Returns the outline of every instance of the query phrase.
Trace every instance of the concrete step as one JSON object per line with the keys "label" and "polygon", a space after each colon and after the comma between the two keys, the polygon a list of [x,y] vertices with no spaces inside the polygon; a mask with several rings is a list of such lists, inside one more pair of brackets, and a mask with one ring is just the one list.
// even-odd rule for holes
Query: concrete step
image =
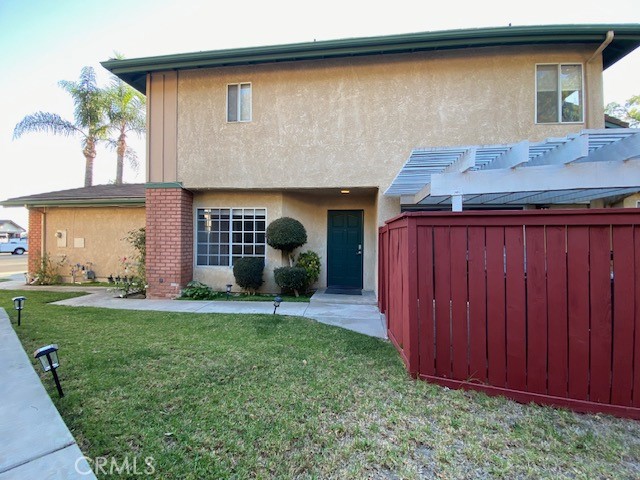
{"label": "concrete step", "polygon": [[363,290],[361,295],[326,294],[324,289],[320,289],[310,298],[310,304],[340,304],[363,305],[377,305],[377,299],[373,291],[367,291]]}

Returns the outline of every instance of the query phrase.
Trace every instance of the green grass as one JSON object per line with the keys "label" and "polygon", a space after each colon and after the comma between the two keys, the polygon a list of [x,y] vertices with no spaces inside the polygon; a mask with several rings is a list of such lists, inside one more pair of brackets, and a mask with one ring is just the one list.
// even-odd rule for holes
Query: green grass
{"label": "green grass", "polygon": [[104,456],[122,461],[126,457],[152,457],[157,479],[232,478],[448,478],[533,478],[640,478],[640,422],[593,415],[584,415],[532,405],[523,405],[477,393],[449,390],[409,379],[395,350],[389,343],[301,318],[267,315],[182,314],[52,306],[46,302],[71,297],[73,293],[1,291],[0,302],[15,322],[10,298],[23,293],[29,297],[20,328],[16,327],[27,353],[47,343],[59,343],[61,365],[59,372],[66,396],[58,400],[50,374],[41,378],[87,457]]}

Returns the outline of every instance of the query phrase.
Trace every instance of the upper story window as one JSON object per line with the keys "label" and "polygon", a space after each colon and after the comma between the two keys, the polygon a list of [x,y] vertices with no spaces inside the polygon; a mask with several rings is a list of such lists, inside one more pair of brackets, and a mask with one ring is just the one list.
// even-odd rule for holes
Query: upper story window
{"label": "upper story window", "polygon": [[227,84],[227,122],[247,122],[251,121],[252,107],[252,98],[251,83],[240,83],[236,84]]}
{"label": "upper story window", "polygon": [[232,266],[236,259],[246,257],[259,257],[264,258],[266,254],[266,209],[262,208],[198,208],[196,213],[197,217],[196,234],[196,266]]}
{"label": "upper story window", "polygon": [[536,123],[583,123],[584,110],[583,73],[581,64],[541,64],[536,66]]}

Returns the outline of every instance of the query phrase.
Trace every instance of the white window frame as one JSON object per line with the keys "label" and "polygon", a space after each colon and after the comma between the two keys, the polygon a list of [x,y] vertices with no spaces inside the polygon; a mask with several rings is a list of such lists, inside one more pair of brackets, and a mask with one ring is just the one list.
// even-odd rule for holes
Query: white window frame
{"label": "white window frame", "polygon": [[[243,210],[243,216],[242,220],[243,224],[243,231],[235,233],[250,233],[244,231],[244,210],[253,210],[255,215],[255,210],[263,210],[265,215],[265,227],[264,231],[258,231],[254,229],[251,233],[254,233],[254,242],[250,243],[254,246],[254,253],[256,246],[264,246],[264,254],[244,254],[244,247],[241,256],[242,258],[249,257],[262,258],[266,260],[267,253],[266,232],[266,228],[268,224],[268,211],[266,207],[248,207],[240,206],[232,207],[226,206],[222,207],[212,206],[199,206],[194,209],[194,267],[203,268],[224,268],[229,269],[233,268],[233,257],[239,255],[233,253],[233,246],[239,243],[233,241],[233,210]],[[229,210],[229,251],[228,255],[229,265],[220,265],[198,264],[198,247],[199,243],[198,238],[198,224],[199,210]],[[264,233],[265,239],[264,243],[259,243],[255,241],[255,233]],[[243,240],[240,245],[248,245]],[[256,219],[254,217],[253,221],[255,226]],[[209,253],[205,254],[208,258]]]}
{"label": "white window frame", "polygon": [[[248,123],[252,121],[252,115],[253,91],[252,82],[240,82],[236,83],[227,83],[225,95],[226,95],[226,106],[225,110],[226,122],[231,124],[240,123]],[[248,85],[250,89],[251,99],[249,103],[249,118],[244,120],[241,119],[241,109],[242,105],[241,98],[241,87]],[[237,120],[229,120],[229,86],[237,86],[238,90],[236,110]]]}
{"label": "white window frame", "polygon": [[[586,93],[585,84],[585,71],[584,64],[579,62],[561,62],[557,63],[536,63],[534,70],[534,120],[535,124],[540,125],[569,124],[585,124],[585,118]],[[581,107],[582,111],[581,113],[582,121],[562,121],[562,91],[560,81],[560,71],[563,66],[581,66],[582,103]],[[539,66],[556,66],[558,70],[558,96],[557,100],[558,112],[558,119],[554,122],[538,122],[538,78],[537,74]]]}

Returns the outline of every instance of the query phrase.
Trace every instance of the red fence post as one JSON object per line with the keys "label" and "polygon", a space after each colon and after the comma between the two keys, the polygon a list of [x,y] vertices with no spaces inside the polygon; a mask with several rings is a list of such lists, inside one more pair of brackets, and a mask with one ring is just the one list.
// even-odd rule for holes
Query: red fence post
{"label": "red fence post", "polygon": [[419,346],[419,374],[435,375],[435,349],[433,303],[434,299],[433,252],[433,231],[431,227],[417,225],[417,241],[418,255],[417,259],[418,277],[418,318]]}
{"label": "red fence post", "polygon": [[378,306],[381,313],[386,315],[386,298],[387,294],[386,289],[386,279],[387,273],[386,268],[386,262],[387,256],[386,246],[388,231],[387,225],[379,228],[378,241]]}
{"label": "red fence post", "polygon": [[418,322],[418,273],[417,262],[418,256],[417,233],[417,225],[416,218],[412,217],[407,217],[407,227],[406,231],[407,239],[406,243],[407,253],[406,277],[405,290],[403,297],[407,310],[407,316],[404,331],[405,345],[407,351],[408,367],[410,375],[417,376],[419,372],[419,346],[420,338]]}

